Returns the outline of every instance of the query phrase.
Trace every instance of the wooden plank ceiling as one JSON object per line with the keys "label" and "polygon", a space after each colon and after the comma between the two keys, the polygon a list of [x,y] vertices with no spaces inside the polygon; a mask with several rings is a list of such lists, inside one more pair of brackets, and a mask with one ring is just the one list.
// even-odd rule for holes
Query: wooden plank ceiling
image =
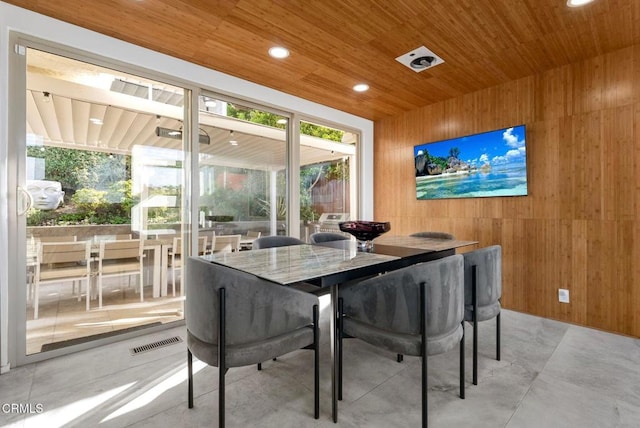
{"label": "wooden plank ceiling", "polygon": [[[160,52],[373,120],[406,111],[632,45],[640,42],[640,0],[600,0],[581,8],[568,8],[565,0],[319,0],[312,1],[268,0],[3,0],[9,3]],[[397,62],[394,58],[423,45],[444,59],[445,63],[418,74]],[[270,58],[266,52],[275,44],[290,48],[291,56],[283,61]],[[351,88],[362,81],[372,87],[367,93],[355,93]]]}

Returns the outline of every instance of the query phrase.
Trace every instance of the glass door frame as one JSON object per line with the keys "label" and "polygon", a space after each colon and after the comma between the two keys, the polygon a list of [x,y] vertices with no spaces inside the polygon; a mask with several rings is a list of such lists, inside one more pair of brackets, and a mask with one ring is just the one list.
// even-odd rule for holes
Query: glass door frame
{"label": "glass door frame", "polygon": [[13,250],[8,253],[8,337],[6,343],[8,347],[8,361],[11,367],[19,366],[142,335],[180,325],[184,320],[157,326],[150,326],[133,332],[129,332],[58,349],[27,355],[26,350],[26,291],[17,284],[26,284],[26,215],[19,215],[19,211],[24,210],[26,201],[25,193],[19,188],[26,188],[26,129],[27,49],[34,49],[135,75],[180,87],[185,90],[183,113],[184,130],[182,147],[184,163],[183,178],[184,184],[182,214],[182,230],[183,238],[188,238],[188,224],[192,222],[190,201],[191,197],[191,161],[194,155],[191,150],[193,135],[191,131],[193,124],[191,110],[193,106],[193,94],[199,90],[192,84],[157,72],[115,61],[83,51],[49,42],[16,32],[10,32],[9,41],[12,52],[9,59],[8,70],[9,79],[8,98],[11,107],[8,112],[8,131],[7,163],[8,191],[8,242],[13,244]]}
{"label": "glass door frame", "polygon": [[[285,140],[286,153],[285,166],[286,164],[285,176],[286,190],[285,190],[287,213],[285,224],[286,224],[286,234],[292,236],[299,237],[299,225],[299,210],[291,208],[299,206],[299,182],[290,179],[299,175],[299,152],[298,139],[293,129],[299,126],[295,113],[287,112],[277,108],[263,104],[258,103],[223,94],[217,91],[209,90],[203,88],[198,95],[212,98],[229,103],[237,103],[243,106],[285,117],[289,120],[286,129],[286,142]],[[198,218],[198,208],[199,200],[194,203],[194,219]],[[198,163],[197,157],[191,162],[197,172],[199,163]],[[195,197],[199,197],[200,193],[198,189],[193,189]],[[200,181],[193,177],[194,184]],[[294,171],[297,167],[297,173]]]}

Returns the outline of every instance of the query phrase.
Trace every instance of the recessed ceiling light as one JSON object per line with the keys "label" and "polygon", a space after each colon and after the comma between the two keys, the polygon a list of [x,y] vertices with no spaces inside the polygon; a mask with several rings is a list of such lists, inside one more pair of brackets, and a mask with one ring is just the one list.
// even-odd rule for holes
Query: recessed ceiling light
{"label": "recessed ceiling light", "polygon": [[276,46],[269,49],[269,54],[271,57],[280,59],[285,58],[289,56],[289,50],[283,47],[277,46]]}
{"label": "recessed ceiling light", "polygon": [[595,0],[568,0],[567,2],[567,6],[570,7],[578,7],[583,6],[594,1]]}
{"label": "recessed ceiling light", "polygon": [[361,83],[363,84],[358,84],[353,87],[353,90],[357,92],[364,92],[368,90],[369,89],[369,85],[365,84]]}
{"label": "recessed ceiling light", "polygon": [[98,125],[102,125],[103,123],[103,121],[101,119],[97,118],[91,118],[89,119],[92,124]]}

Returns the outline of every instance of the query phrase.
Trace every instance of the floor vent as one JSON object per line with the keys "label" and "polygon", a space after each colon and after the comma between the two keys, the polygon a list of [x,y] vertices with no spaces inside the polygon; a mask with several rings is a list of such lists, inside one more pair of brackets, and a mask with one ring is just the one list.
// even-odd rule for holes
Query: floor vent
{"label": "floor vent", "polygon": [[171,345],[182,342],[181,338],[177,336],[171,338],[162,340],[155,342],[132,348],[130,350],[131,355],[135,355]]}

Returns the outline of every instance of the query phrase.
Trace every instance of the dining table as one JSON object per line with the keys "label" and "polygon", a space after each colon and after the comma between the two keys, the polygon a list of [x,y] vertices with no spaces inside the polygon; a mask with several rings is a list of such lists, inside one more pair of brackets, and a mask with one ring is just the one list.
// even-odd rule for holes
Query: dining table
{"label": "dining table", "polygon": [[426,238],[403,236],[386,236],[375,239],[371,251],[359,251],[355,240],[332,241],[314,245],[307,244],[201,256],[205,260],[245,272],[284,286],[291,285],[302,282],[313,284],[320,288],[328,288],[330,296],[330,324],[332,411],[333,422],[338,421],[338,363],[339,343],[337,335],[337,305],[340,284],[353,280],[393,270],[455,254],[457,248],[476,245],[478,241],[472,241]]}

